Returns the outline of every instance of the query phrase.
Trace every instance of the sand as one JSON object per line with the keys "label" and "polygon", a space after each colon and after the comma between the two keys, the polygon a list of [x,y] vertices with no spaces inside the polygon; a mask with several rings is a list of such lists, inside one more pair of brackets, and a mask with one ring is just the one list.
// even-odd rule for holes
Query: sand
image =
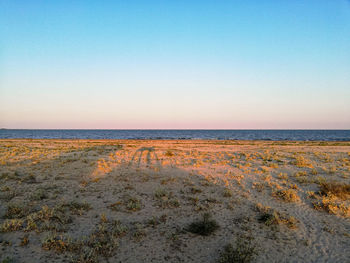
{"label": "sand", "polygon": [[[223,256],[225,245],[232,244],[232,253],[253,262],[350,262],[350,194],[348,186],[350,182],[350,142],[299,142],[178,140],[174,141],[150,140],[0,140],[0,261],[5,262],[233,262]],[[219,227],[206,235],[191,232],[190,224],[201,219],[206,212]],[[242,255],[237,255],[237,248],[241,248]]]}

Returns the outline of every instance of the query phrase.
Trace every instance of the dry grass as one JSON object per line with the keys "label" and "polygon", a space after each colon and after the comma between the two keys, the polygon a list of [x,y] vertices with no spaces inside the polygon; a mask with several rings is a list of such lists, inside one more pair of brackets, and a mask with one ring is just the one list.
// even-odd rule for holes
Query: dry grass
{"label": "dry grass", "polygon": [[24,220],[20,219],[8,219],[1,225],[0,226],[0,232],[9,232],[16,231],[20,230],[23,226],[24,222]]}
{"label": "dry grass", "polygon": [[126,195],[123,199],[122,201],[118,201],[108,206],[108,208],[114,211],[119,211],[134,212],[138,211],[142,209],[142,203],[140,199],[134,196],[132,196]]}
{"label": "dry grass", "polygon": [[174,156],[174,154],[171,150],[167,150],[164,154],[165,156],[170,157]]}
{"label": "dry grass", "polygon": [[75,243],[70,238],[62,235],[51,234],[45,238],[42,242],[42,248],[45,250],[53,250],[59,253],[68,252],[66,251],[72,252],[79,248],[79,245]]}
{"label": "dry grass", "polygon": [[275,225],[285,225],[289,228],[293,229],[297,228],[298,220],[293,217],[286,214],[278,211],[269,207],[263,206],[261,204],[257,204],[256,208],[257,208],[260,213],[259,220],[261,222],[268,226]]}
{"label": "dry grass", "polygon": [[291,189],[286,189],[284,190],[278,190],[272,193],[272,195],[280,200],[287,202],[299,202],[300,200],[300,198],[295,190]]}
{"label": "dry grass", "polygon": [[259,203],[257,203],[255,207],[258,212],[260,213],[259,217],[259,221],[265,223],[265,225],[269,226],[274,225],[285,225],[289,228],[293,229],[297,228],[298,220],[292,216],[290,216],[284,213],[282,213],[268,206],[265,206]]}
{"label": "dry grass", "polygon": [[218,263],[247,263],[252,262],[257,255],[258,253],[257,245],[252,241],[252,238],[248,237],[247,238],[241,237],[239,237],[236,242],[234,247],[232,244],[225,245],[224,250],[223,250],[218,261]]}
{"label": "dry grass", "polygon": [[320,200],[313,202],[314,208],[318,210],[323,210],[331,214],[338,215],[346,217],[350,217],[350,206],[342,203],[336,198],[332,197],[324,197]]}
{"label": "dry grass", "polygon": [[350,205],[343,202],[349,200],[350,194],[350,185],[348,184],[336,182],[321,182],[320,185],[320,190],[317,196],[315,193],[314,198],[319,199],[313,202],[314,208],[318,210],[323,210],[331,214],[344,216],[345,217],[350,217]]}
{"label": "dry grass", "polygon": [[22,218],[28,215],[29,211],[29,208],[23,205],[17,204],[9,204],[7,208],[7,210],[4,216],[4,218],[11,219]]}
{"label": "dry grass", "polygon": [[87,211],[91,210],[92,209],[91,205],[85,202],[71,201],[71,202],[63,204],[62,206],[65,207],[69,208],[69,209],[72,213],[73,214],[78,215],[82,215]]}
{"label": "dry grass", "polygon": [[[250,240],[242,236],[253,233],[256,240],[270,240],[264,245],[267,249],[270,245],[274,248],[265,252],[264,259],[271,261],[282,261],[289,256],[291,261],[300,259],[299,247],[294,240],[306,240],[310,232],[318,240],[331,241],[328,248],[338,252],[347,248],[339,222],[347,224],[347,220],[341,217],[350,217],[349,188],[348,180],[350,175],[349,143],[343,148],[337,144],[326,143],[327,147],[321,147],[315,142],[261,142],[161,141],[124,141],[125,147],[115,147],[121,142],[101,141],[68,141],[10,140],[0,142],[0,201],[2,206],[0,222],[1,248],[0,262],[16,250],[15,261],[21,262],[34,250],[33,261],[41,262],[57,252],[57,262],[68,261],[84,263],[127,261],[150,262],[154,257],[156,261],[186,261],[193,255],[193,261],[198,261],[197,255],[206,256],[210,262],[249,262],[255,249],[246,244]],[[159,157],[160,167],[154,167],[156,160],[152,156],[149,164],[144,154],[140,163],[131,161],[133,154],[141,147],[154,147]],[[233,233],[237,237],[236,241],[224,248],[220,256],[216,255],[218,246],[223,245]],[[198,212],[209,212],[215,213],[215,219],[205,215],[197,220]],[[300,221],[292,216],[298,214],[302,208],[308,217],[300,217]],[[258,213],[250,205],[256,202],[261,202],[272,207],[257,205]],[[154,247],[156,243],[155,254],[141,252],[146,248]],[[233,221],[241,215],[246,215],[247,221]],[[317,229],[335,229],[331,236],[326,232]],[[311,218],[313,223],[302,221],[306,218]],[[186,217],[196,219],[192,224]],[[315,245],[320,245],[320,250],[326,249],[316,241]],[[312,262],[318,259],[311,253]],[[289,255],[289,251],[295,251],[297,255]],[[275,201],[277,200],[294,203],[290,204]],[[322,226],[320,222],[325,222],[327,228]],[[179,253],[173,253],[172,249],[176,249]],[[317,213],[313,208],[323,211]],[[115,220],[116,216],[123,224]],[[308,231],[303,231],[311,225]],[[312,153],[319,151],[318,155]]]}
{"label": "dry grass", "polygon": [[313,167],[313,166],[310,161],[311,160],[306,159],[305,157],[301,155],[297,155],[294,159],[295,160],[291,163],[298,167],[314,168]]}
{"label": "dry grass", "polygon": [[101,258],[107,259],[114,254],[119,245],[119,238],[125,234],[129,230],[118,221],[111,221],[106,218],[100,220],[100,222],[90,234],[79,239],[74,240],[68,236],[62,235],[57,235],[56,233],[52,233],[42,241],[42,248],[45,250],[53,250],[59,253],[69,252],[73,254],[73,262],[87,262],[94,263],[101,262]]}
{"label": "dry grass", "polygon": [[320,190],[322,195],[330,196],[333,195],[343,200],[347,200],[350,196],[350,184],[341,183],[337,182],[325,182],[320,184]]}
{"label": "dry grass", "polygon": [[288,179],[288,174],[284,173],[279,173],[277,176],[278,179],[284,180]]}

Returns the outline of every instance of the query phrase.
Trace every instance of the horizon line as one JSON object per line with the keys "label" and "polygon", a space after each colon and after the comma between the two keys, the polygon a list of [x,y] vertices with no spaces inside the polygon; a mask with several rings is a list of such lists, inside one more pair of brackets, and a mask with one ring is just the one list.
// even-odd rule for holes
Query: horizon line
{"label": "horizon line", "polygon": [[281,130],[350,130],[350,128],[296,128],[231,128],[233,129],[227,128],[8,128],[2,127],[0,130],[112,130],[150,130],[148,131],[157,130],[229,130]]}

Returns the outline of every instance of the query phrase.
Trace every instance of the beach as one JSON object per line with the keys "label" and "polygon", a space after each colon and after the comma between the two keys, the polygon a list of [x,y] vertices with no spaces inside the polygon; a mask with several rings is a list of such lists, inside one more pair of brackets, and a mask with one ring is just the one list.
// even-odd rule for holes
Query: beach
{"label": "beach", "polygon": [[350,262],[350,142],[216,140],[76,140],[36,139],[0,139],[0,262],[239,262],[227,260],[237,257],[253,262]]}

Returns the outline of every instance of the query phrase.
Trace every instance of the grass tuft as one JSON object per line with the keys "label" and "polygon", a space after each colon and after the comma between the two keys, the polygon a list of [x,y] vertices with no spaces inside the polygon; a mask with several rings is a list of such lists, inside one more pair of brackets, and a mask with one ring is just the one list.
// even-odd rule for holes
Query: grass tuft
{"label": "grass tuft", "polygon": [[171,150],[167,150],[164,155],[168,157],[170,157],[174,156],[174,154]]}
{"label": "grass tuft", "polygon": [[90,204],[83,202],[83,203],[75,201],[72,201],[63,205],[64,207],[68,207],[73,214],[77,215],[81,215],[86,211],[88,211],[92,209]]}
{"label": "grass tuft", "polygon": [[297,228],[297,224],[298,222],[294,217],[283,214],[275,210],[271,209],[261,215],[259,219],[259,221],[264,223],[264,224],[268,226],[275,225],[281,225],[281,224],[285,225],[289,228],[293,229]]}
{"label": "grass tuft", "polygon": [[345,200],[349,198],[350,194],[350,184],[341,183],[335,182],[323,182],[325,183],[321,183],[320,186],[321,194],[324,195],[328,196],[333,195],[343,200]]}
{"label": "grass tuft", "polygon": [[229,244],[225,246],[223,251],[221,254],[218,262],[221,263],[248,263],[250,262],[256,257],[257,253],[257,248],[255,243],[253,243],[251,238],[245,238],[247,239],[239,238],[238,238],[235,245]]}
{"label": "grass tuft", "polygon": [[287,189],[285,190],[279,190],[273,193],[273,197],[274,196],[283,201],[288,202],[296,202],[300,201],[300,197],[298,195],[295,190],[291,189]]}
{"label": "grass tuft", "polygon": [[4,218],[11,219],[21,218],[25,217],[28,213],[28,209],[25,207],[20,205],[14,204],[10,204],[7,208],[7,210],[4,216]]}

